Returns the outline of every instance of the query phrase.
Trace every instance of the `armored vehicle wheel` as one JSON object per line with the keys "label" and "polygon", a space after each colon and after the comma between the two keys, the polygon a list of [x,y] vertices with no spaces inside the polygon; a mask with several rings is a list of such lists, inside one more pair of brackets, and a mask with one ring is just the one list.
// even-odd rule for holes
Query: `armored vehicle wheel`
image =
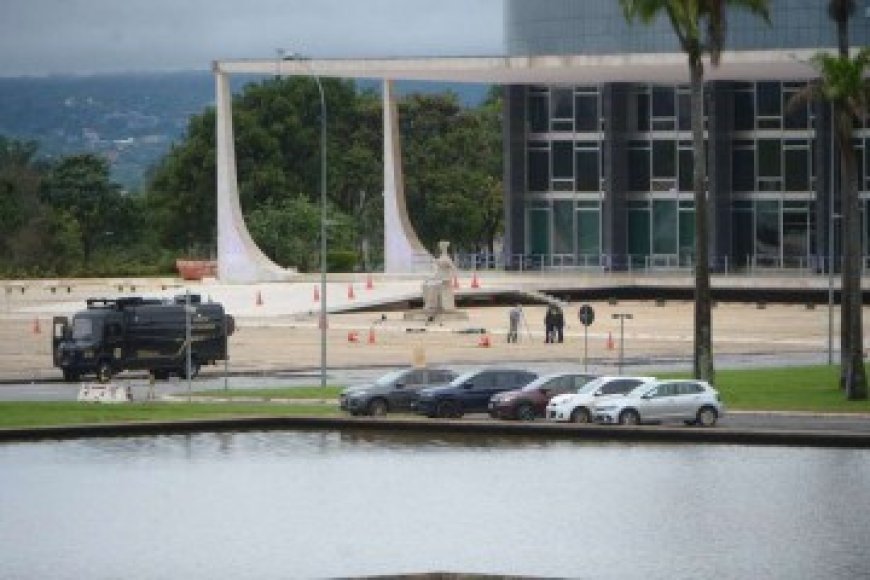
{"label": "armored vehicle wheel", "polygon": [[80,378],[80,374],[75,371],[67,369],[63,369],[63,378],[65,382],[77,382]]}

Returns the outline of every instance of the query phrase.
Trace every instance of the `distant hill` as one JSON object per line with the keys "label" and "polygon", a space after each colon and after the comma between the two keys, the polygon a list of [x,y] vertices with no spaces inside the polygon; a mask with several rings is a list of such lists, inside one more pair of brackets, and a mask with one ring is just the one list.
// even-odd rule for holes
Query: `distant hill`
{"label": "distant hill", "polygon": [[[41,156],[49,159],[76,153],[91,152],[105,155],[112,163],[113,178],[130,190],[141,189],[146,173],[183,135],[190,117],[203,111],[205,107],[214,104],[214,78],[207,70],[172,73],[128,74],[0,78],[0,135],[39,142]],[[398,93],[453,91],[466,106],[477,106],[486,96],[488,85],[418,82],[397,83]],[[239,77],[233,77],[233,90],[237,92],[246,84],[259,81],[261,77]],[[380,89],[380,82],[360,81],[361,88]]]}

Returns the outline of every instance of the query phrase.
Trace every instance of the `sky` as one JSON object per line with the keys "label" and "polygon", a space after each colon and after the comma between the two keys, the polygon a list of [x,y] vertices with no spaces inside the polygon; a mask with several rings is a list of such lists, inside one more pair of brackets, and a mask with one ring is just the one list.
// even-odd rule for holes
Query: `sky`
{"label": "sky", "polygon": [[213,60],[239,58],[273,58],[279,49],[315,58],[342,57],[499,55],[503,53],[503,0],[59,0],[0,0],[0,76],[33,76],[68,73],[74,74],[209,69]]}

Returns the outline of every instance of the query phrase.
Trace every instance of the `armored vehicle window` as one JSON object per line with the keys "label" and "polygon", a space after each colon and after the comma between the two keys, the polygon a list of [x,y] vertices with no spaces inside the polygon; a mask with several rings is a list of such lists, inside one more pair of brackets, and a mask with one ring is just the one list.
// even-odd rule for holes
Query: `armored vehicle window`
{"label": "armored vehicle window", "polygon": [[73,340],[89,340],[95,336],[95,327],[93,319],[86,317],[75,317],[73,323],[72,336]]}

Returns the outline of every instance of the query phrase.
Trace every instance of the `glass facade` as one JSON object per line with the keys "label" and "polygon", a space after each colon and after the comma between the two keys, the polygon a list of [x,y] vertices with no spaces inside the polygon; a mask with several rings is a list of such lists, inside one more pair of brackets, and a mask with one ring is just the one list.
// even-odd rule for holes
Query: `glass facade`
{"label": "glass facade", "polygon": [[[693,153],[690,126],[690,97],[685,85],[620,84],[593,86],[532,86],[525,89],[525,153],[526,157],[525,244],[521,252],[541,257],[541,264],[557,266],[601,266],[621,263],[628,267],[692,267],[694,253]],[[712,253],[714,268],[809,268],[820,259],[825,230],[819,199],[827,200],[829,173],[819,177],[817,149],[826,150],[831,133],[818,134],[820,107],[795,106],[792,99],[806,86],[804,82],[765,81],[761,82],[720,82],[706,90],[705,108],[715,101],[719,108],[714,140],[707,118],[708,194],[713,209],[711,226],[721,232]],[[870,209],[870,128],[866,125],[855,133],[856,169],[864,207]],[[866,248],[870,242],[870,225],[866,221],[862,231]]]}

